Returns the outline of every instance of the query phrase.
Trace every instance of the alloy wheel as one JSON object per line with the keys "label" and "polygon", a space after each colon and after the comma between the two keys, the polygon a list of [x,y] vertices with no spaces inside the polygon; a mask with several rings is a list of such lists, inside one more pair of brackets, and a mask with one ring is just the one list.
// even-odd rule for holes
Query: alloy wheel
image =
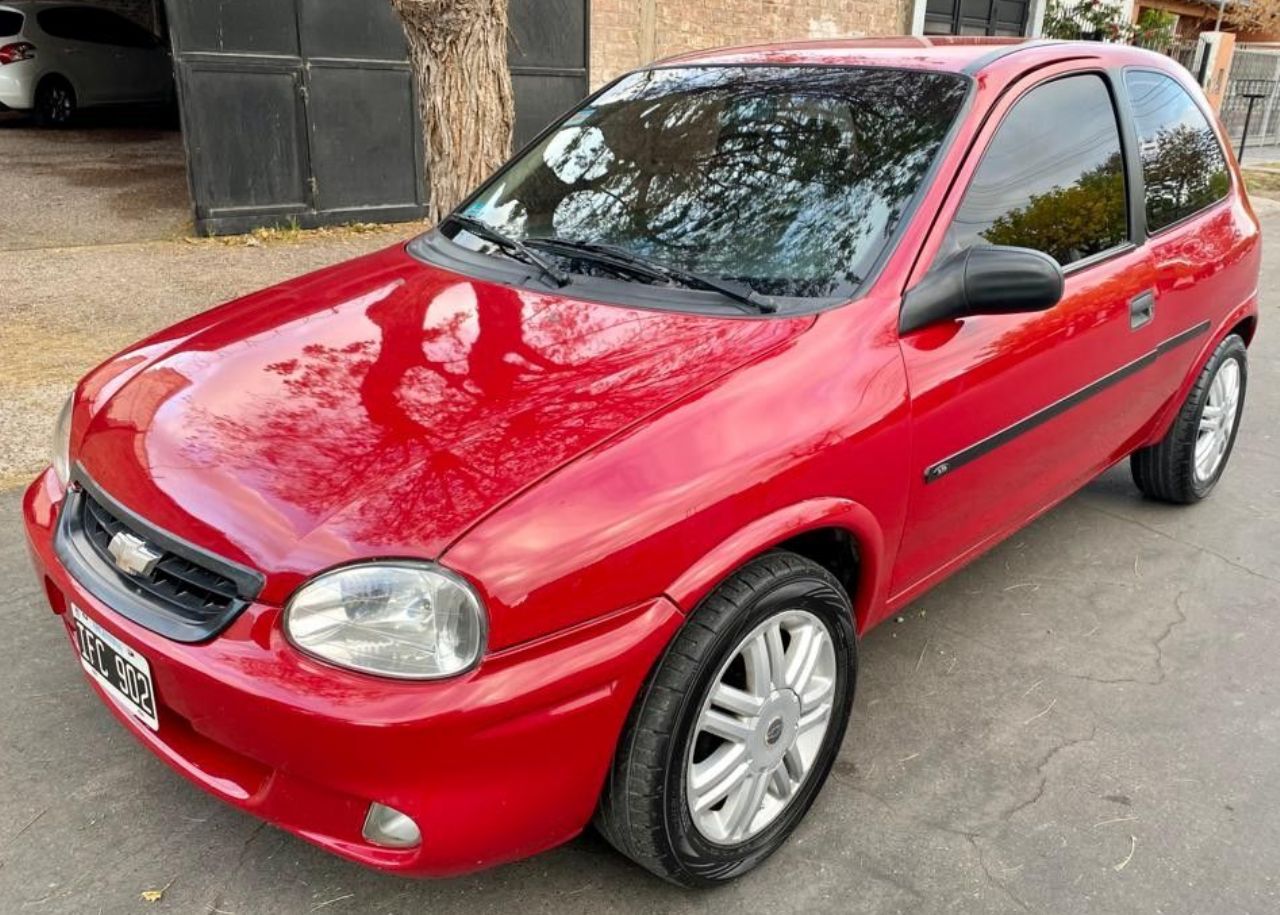
{"label": "alloy wheel", "polygon": [[822,621],[810,612],[796,609],[779,612],[756,627],[741,640],[713,680],[697,720],[687,763],[687,801],[694,826],[705,839],[716,844],[738,844],[757,836],[786,809],[813,767],[827,731],[835,702],[836,654],[832,636]]}
{"label": "alloy wheel", "polygon": [[60,85],[55,85],[48,90],[47,109],[49,121],[55,124],[64,124],[69,121],[73,111],[73,103],[70,90]]}
{"label": "alloy wheel", "polygon": [[1220,467],[1229,446],[1239,410],[1241,383],[1240,365],[1235,359],[1229,358],[1222,361],[1211,382],[1205,404],[1200,417],[1194,454],[1194,468],[1196,479],[1200,482],[1211,480]]}

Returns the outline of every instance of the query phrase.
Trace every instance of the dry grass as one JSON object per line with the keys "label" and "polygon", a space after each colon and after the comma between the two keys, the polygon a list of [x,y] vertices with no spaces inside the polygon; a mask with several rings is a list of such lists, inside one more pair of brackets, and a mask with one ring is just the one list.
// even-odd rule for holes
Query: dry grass
{"label": "dry grass", "polygon": [[236,247],[258,247],[266,245],[292,245],[318,240],[340,240],[354,237],[384,235],[390,237],[415,235],[425,228],[424,222],[396,223],[369,223],[359,222],[308,229],[302,229],[295,220],[283,226],[259,228],[247,234],[204,237],[189,237],[183,240],[192,245],[218,245]]}
{"label": "dry grass", "polygon": [[1248,189],[1251,195],[1273,199],[1280,200],[1280,163],[1268,163],[1263,166],[1252,166],[1241,171]]}

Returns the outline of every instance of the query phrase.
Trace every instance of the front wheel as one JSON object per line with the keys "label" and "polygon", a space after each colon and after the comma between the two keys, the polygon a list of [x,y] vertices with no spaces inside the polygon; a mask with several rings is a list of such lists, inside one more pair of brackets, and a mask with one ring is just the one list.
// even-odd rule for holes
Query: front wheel
{"label": "front wheel", "polygon": [[1130,467],[1135,484],[1147,497],[1176,504],[1190,504],[1206,498],[1224,472],[1234,444],[1244,400],[1247,378],[1247,351],[1242,337],[1232,333],[1222,341],[1206,363],[1165,437],[1156,445],[1141,449],[1131,456]]}
{"label": "front wheel", "polygon": [[598,830],[621,852],[664,879],[686,886],[715,885],[746,873],[780,847],[805,814],[826,779],[844,736],[854,692],[856,651],[850,603],[839,583],[825,569],[795,554],[776,551],[753,560],[728,579],[694,611],[646,683],[627,724],[595,818]]}

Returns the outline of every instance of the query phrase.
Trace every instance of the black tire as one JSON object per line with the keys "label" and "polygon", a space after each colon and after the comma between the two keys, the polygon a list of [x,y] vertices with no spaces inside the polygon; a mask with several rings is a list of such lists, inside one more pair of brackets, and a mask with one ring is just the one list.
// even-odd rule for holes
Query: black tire
{"label": "black tire", "polygon": [[76,99],[74,89],[63,77],[51,76],[44,79],[37,88],[35,97],[34,116],[37,124],[44,127],[60,128],[70,126],[76,114]]}
{"label": "black tire", "polygon": [[[1156,444],[1136,451],[1130,458],[1131,474],[1136,485],[1148,498],[1176,504],[1192,504],[1208,496],[1220,478],[1228,463],[1239,428],[1239,418],[1243,409],[1247,383],[1247,351],[1243,339],[1234,333],[1226,337],[1213,353],[1196,380],[1172,425],[1162,440]],[[1239,390],[1234,419],[1224,451],[1213,472],[1202,480],[1196,472],[1195,454],[1202,414],[1208,401],[1211,384],[1222,366],[1227,360],[1235,360],[1239,368]]]}
{"label": "black tire", "polygon": [[[856,646],[850,602],[839,582],[822,567],[791,552],[775,551],[754,559],[725,581],[695,609],[649,677],[631,711],[596,813],[595,826],[617,850],[662,878],[682,886],[715,886],[750,871],[780,847],[808,810],[831,770],[848,722],[856,678]],[[710,688],[742,643],[764,620],[789,610],[803,610],[819,619],[831,637],[835,656],[833,705],[827,727],[809,769],[775,819],[744,842],[720,845],[705,839],[693,822],[687,797],[687,766],[697,721]]]}

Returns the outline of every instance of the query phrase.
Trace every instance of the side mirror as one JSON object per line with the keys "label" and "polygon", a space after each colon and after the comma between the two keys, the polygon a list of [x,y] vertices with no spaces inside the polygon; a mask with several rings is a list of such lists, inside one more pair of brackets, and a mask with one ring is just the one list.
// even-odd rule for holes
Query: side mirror
{"label": "side mirror", "polygon": [[1007,246],[973,246],[953,254],[934,267],[918,284],[906,293],[900,314],[899,331],[904,333],[944,320],[974,315],[1022,313],[1048,310],[1059,302],[1063,293],[1064,279],[1062,268],[1052,256],[1032,249]]}

